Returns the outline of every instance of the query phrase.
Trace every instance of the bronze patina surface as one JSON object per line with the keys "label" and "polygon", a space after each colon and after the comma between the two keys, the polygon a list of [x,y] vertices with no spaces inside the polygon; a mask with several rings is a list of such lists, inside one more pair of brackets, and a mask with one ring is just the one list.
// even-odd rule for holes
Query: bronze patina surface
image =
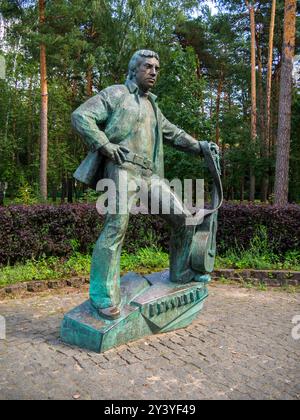
{"label": "bronze patina surface", "polygon": [[169,279],[169,271],[143,277],[135,273],[129,273],[121,279],[122,299],[120,306],[121,316],[115,320],[108,320],[100,316],[89,300],[66,314],[62,325],[61,338],[67,343],[100,353],[122,344],[153,334],[165,332],[184,327],[190,324],[202,308],[204,299],[208,296],[206,285],[194,282],[183,285],[172,283]]}
{"label": "bronze patina surface", "polygon": [[[188,324],[199,311],[207,294],[205,285],[210,279],[209,273],[213,270],[216,249],[217,211],[222,201],[222,194],[217,147],[214,143],[200,142],[168,121],[159,109],[156,96],[150,92],[157,79],[159,68],[159,56],[152,51],[142,50],[135,53],[129,64],[128,78],[125,84],[110,86],[80,106],[72,115],[73,126],[89,146],[90,152],[74,174],[75,178],[93,188],[104,178],[113,181],[116,188],[116,213],[108,213],[100,236],[94,248],[90,278],[90,301],[66,315],[62,325],[61,337],[67,342],[98,351],[103,351],[115,345],[147,335],[182,327]],[[147,186],[155,175],[158,181],[149,198],[149,209],[153,200],[162,208],[162,197],[168,195],[170,199],[170,212],[160,214],[171,226],[170,251],[170,271],[166,278],[144,278],[133,274],[120,280],[120,256],[129,220],[130,207],[136,198],[137,191],[128,190],[128,208],[126,212],[120,211],[120,198],[125,186],[119,181],[126,177],[129,183],[140,177]],[[214,181],[212,209],[205,212],[205,217],[198,226],[187,223],[191,214],[164,179],[163,141],[178,149],[205,158]]]}

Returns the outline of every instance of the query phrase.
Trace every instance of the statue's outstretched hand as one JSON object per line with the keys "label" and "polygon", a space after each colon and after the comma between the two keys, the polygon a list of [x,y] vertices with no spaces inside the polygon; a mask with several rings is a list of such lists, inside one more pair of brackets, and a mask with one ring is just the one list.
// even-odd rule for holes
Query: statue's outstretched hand
{"label": "statue's outstretched hand", "polygon": [[216,166],[217,171],[221,174],[220,154],[220,150],[218,145],[217,144],[213,142],[204,141],[202,142],[201,143],[201,149],[202,157],[203,155],[206,160],[208,149],[208,147]]}
{"label": "statue's outstretched hand", "polygon": [[221,173],[220,154],[220,150],[218,145],[217,144],[213,142],[209,142],[209,144],[210,150],[213,156],[217,169],[219,173],[220,175]]}
{"label": "statue's outstretched hand", "polygon": [[209,142],[209,145],[211,152],[217,155],[219,155],[219,151],[220,151],[219,147],[216,143],[212,142]]}
{"label": "statue's outstretched hand", "polygon": [[130,151],[128,148],[111,143],[107,143],[107,144],[102,147],[101,146],[100,153],[102,154],[115,163],[119,165],[121,165],[125,162],[126,158],[125,153],[129,153]]}

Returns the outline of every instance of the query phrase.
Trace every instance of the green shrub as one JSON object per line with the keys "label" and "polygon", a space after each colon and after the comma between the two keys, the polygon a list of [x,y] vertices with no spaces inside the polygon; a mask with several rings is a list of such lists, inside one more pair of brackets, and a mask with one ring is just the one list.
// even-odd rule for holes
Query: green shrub
{"label": "green shrub", "polygon": [[[30,260],[23,264],[17,264],[13,266],[7,266],[0,269],[0,287],[21,282],[33,281],[34,280],[40,281],[54,279],[65,278],[73,276],[88,276],[90,271],[91,261],[91,255],[84,255],[74,251],[70,258],[66,259],[55,257],[42,258],[39,260]],[[140,250],[135,254],[129,254],[124,250],[121,259],[121,268],[122,272],[135,271],[142,273],[149,273],[155,271],[160,271],[168,267],[168,255],[158,248],[146,248]]]}
{"label": "green shrub", "polygon": [[269,243],[267,228],[264,226],[260,226],[257,230],[250,242],[249,248],[245,249],[237,245],[226,252],[224,256],[217,257],[216,266],[218,268],[225,268],[248,269],[248,268],[262,270],[282,269],[291,270],[300,270],[300,251],[289,251],[283,256],[277,255],[274,250],[274,244]]}

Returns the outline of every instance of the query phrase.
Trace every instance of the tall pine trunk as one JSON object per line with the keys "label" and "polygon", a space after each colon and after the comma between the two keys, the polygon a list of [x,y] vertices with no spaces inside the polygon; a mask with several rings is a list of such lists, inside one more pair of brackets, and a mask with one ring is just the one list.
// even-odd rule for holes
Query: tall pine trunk
{"label": "tall pine trunk", "polygon": [[275,204],[282,206],[288,203],[289,164],[290,148],[291,118],[292,83],[293,60],[295,48],[296,16],[296,0],[285,0],[284,27],[284,33],[280,84],[279,107],[279,117],[278,126],[277,147],[275,185]]}
{"label": "tall pine trunk", "polygon": [[221,71],[220,77],[218,83],[217,95],[216,102],[216,137],[215,141],[218,146],[220,143],[220,107],[222,91],[223,91],[224,75],[223,71]]}
{"label": "tall pine trunk", "polygon": [[93,68],[89,66],[87,70],[86,77],[86,93],[88,97],[92,97],[93,95]]}
{"label": "tall pine trunk", "polygon": [[[263,145],[263,156],[266,160],[270,157],[271,131],[271,103],[272,81],[272,70],[273,58],[274,30],[275,24],[276,4],[276,0],[272,0],[272,6],[270,23],[269,34],[269,47],[268,54],[267,77],[267,81],[266,104],[266,128]],[[262,200],[265,201],[267,200],[269,187],[269,165],[267,165],[264,172],[264,176],[262,184]]]}
{"label": "tall pine trunk", "polygon": [[258,114],[259,132],[259,136],[262,143],[263,145],[265,133],[265,128],[264,107],[263,84],[263,71],[262,52],[260,44],[260,38],[257,32],[256,33],[256,37],[257,55],[257,59],[258,75],[257,79],[258,91]]}
{"label": "tall pine trunk", "polygon": [[276,7],[276,0],[272,0],[272,7],[270,24],[269,35],[269,47],[268,56],[267,79],[267,84],[266,107],[266,134],[265,139],[266,141],[265,146],[268,151],[269,149],[270,141],[271,113],[271,101],[272,79],[272,66],[273,62],[274,34],[275,21]]}
{"label": "tall pine trunk", "polygon": [[[45,44],[41,42],[40,47],[40,72],[41,94],[41,104],[40,127],[40,190],[41,198],[45,201],[47,201],[47,180],[48,158],[48,91],[46,57],[46,48]],[[45,8],[46,0],[39,0],[39,16],[40,26],[44,25],[45,21]]]}
{"label": "tall pine trunk", "polygon": [[[251,105],[251,137],[253,145],[256,145],[257,131],[257,110],[256,87],[256,41],[255,36],[256,32],[255,27],[255,15],[254,6],[246,0],[246,3],[248,7],[250,16],[251,32]],[[255,177],[254,168],[251,164],[250,171],[250,201],[255,201]]]}
{"label": "tall pine trunk", "polygon": [[[258,33],[256,31],[257,58],[258,74],[258,114],[259,134],[259,142],[261,157],[264,157],[265,153],[264,151],[265,133],[265,117],[264,107],[263,84],[263,70],[262,55],[260,38]],[[261,200],[266,202],[267,193],[265,193],[265,189],[266,189],[268,185],[267,180],[267,172],[263,176],[261,186]]]}

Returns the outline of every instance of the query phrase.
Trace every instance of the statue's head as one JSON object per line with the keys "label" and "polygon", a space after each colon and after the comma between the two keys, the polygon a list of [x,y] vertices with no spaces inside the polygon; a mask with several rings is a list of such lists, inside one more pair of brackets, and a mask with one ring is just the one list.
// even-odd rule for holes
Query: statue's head
{"label": "statue's head", "polygon": [[133,56],[130,61],[129,66],[129,70],[127,79],[132,81],[136,83],[141,90],[145,92],[149,91],[155,84],[157,80],[159,69],[159,55],[153,51],[147,50],[138,50]]}

